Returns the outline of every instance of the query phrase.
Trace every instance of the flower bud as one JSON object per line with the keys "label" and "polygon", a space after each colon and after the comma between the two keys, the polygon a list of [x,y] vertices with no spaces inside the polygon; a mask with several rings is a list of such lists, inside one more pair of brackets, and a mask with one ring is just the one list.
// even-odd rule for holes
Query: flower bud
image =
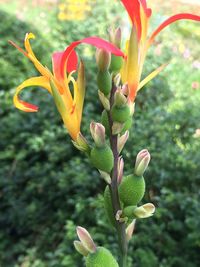
{"label": "flower bud", "polygon": [[95,143],[97,147],[101,147],[105,146],[106,143],[105,138],[105,127],[100,123],[91,122],[90,127],[90,131]]}
{"label": "flower bud", "polygon": [[104,95],[108,96],[110,92],[112,87],[112,78],[108,70],[104,70],[104,71],[99,70],[97,74],[97,84],[100,91],[104,93]]}
{"label": "flower bud", "polygon": [[96,246],[92,238],[89,233],[85,228],[79,226],[75,229],[77,230],[77,234],[79,238],[79,239],[84,247],[90,252],[95,252],[96,250]]}
{"label": "flower bud", "polygon": [[144,149],[140,151],[137,156],[135,166],[135,174],[138,176],[142,176],[147,168],[149,164],[150,160],[151,156],[150,158],[150,152],[149,154],[148,150]]}
{"label": "flower bud", "polygon": [[118,137],[118,141],[117,145],[118,149],[118,152],[121,153],[122,149],[123,149],[125,144],[126,144],[127,141],[129,136],[129,131],[126,131],[122,136]]}
{"label": "flower bud", "polygon": [[124,165],[124,161],[122,157],[121,156],[118,160],[118,184],[120,184],[122,180],[123,176]]}
{"label": "flower bud", "polygon": [[113,168],[114,163],[114,159],[112,151],[108,145],[103,146],[105,147],[96,147],[98,146],[92,148],[90,156],[91,162],[97,169],[105,172],[110,173]]}
{"label": "flower bud", "polygon": [[111,58],[111,54],[105,50],[103,49],[97,49],[96,55],[96,59],[98,67],[99,70],[103,72],[107,70],[108,70],[109,66],[110,66]]}
{"label": "flower bud", "polygon": [[116,107],[120,108],[126,105],[127,103],[127,99],[123,94],[121,91],[122,90],[117,90],[114,97],[114,105],[116,105]]}
{"label": "flower bud", "polygon": [[127,96],[129,95],[129,87],[127,83],[123,85],[122,88],[122,93]]}
{"label": "flower bud", "polygon": [[103,247],[97,247],[96,251],[95,252],[88,255],[86,259],[86,267],[119,267],[118,263],[117,262],[113,256],[110,251]]}
{"label": "flower bud", "polygon": [[119,87],[120,85],[121,79],[121,75],[119,72],[114,78],[113,80],[116,87]]}
{"label": "flower bud", "polygon": [[100,171],[99,169],[99,172],[101,176],[105,181],[107,184],[111,184],[111,179],[110,174],[109,174],[106,172]]}
{"label": "flower bud", "polygon": [[125,105],[121,107],[119,107],[115,105],[114,105],[111,110],[111,112],[112,118],[114,122],[124,123],[129,119],[130,115],[130,110],[128,105]]}
{"label": "flower bud", "polygon": [[143,205],[139,207],[137,207],[134,211],[134,215],[139,218],[147,218],[151,216],[153,216],[153,215],[155,211],[155,207],[152,203],[148,203]]}
{"label": "flower bud", "polygon": [[123,60],[123,58],[112,54],[111,56],[111,60],[110,69],[112,72],[119,72],[122,67],[123,63],[124,58]]}
{"label": "flower bud", "polygon": [[108,98],[99,90],[98,91],[99,98],[105,110],[108,111],[110,110],[110,103]]}
{"label": "flower bud", "polygon": [[110,28],[108,29],[109,41],[113,44],[119,48],[121,47],[121,43],[122,37],[121,28],[119,27],[115,30],[112,28]]}
{"label": "flower bud", "polygon": [[135,226],[136,220],[134,219],[128,226],[126,229],[126,237],[128,243],[131,239],[135,228]]}
{"label": "flower bud", "polygon": [[77,251],[79,253],[84,256],[86,256],[90,253],[89,252],[83,245],[80,241],[74,241],[74,243],[73,243],[75,248]]}
{"label": "flower bud", "polygon": [[119,193],[120,199],[124,205],[125,207],[130,206],[135,206],[141,201],[144,196],[145,190],[145,182],[143,177],[134,175],[131,174],[123,178],[122,181],[119,186]]}

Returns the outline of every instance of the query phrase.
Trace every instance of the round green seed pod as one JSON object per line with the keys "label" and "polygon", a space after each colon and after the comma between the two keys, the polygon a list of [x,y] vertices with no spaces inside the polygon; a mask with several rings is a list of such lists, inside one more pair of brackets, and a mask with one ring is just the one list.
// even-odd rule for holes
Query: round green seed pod
{"label": "round green seed pod", "polygon": [[125,105],[121,107],[116,107],[118,106],[114,105],[111,110],[111,113],[113,121],[123,123],[127,121],[129,119],[130,115],[130,110],[128,106],[129,105]]}
{"label": "round green seed pod", "polygon": [[108,115],[106,110],[105,109],[102,113],[101,118],[101,122],[105,128],[107,136],[108,135],[110,134],[109,122]]}
{"label": "round green seed pod", "polygon": [[114,214],[113,211],[112,202],[109,186],[106,186],[104,193],[104,205],[106,213],[108,220],[113,227],[115,227],[116,223],[116,221],[113,214]]}
{"label": "round green seed pod", "polygon": [[112,78],[108,70],[103,71],[99,70],[97,74],[97,84],[100,91],[104,93],[104,95],[108,96],[110,92],[112,87]]}
{"label": "round green seed pod", "polygon": [[129,118],[125,123],[123,128],[121,134],[123,134],[132,127],[133,122],[133,118],[131,117],[129,117]]}
{"label": "round green seed pod", "polygon": [[90,158],[93,165],[98,169],[105,172],[110,173],[113,167],[114,163],[114,159],[113,154],[111,148],[107,145],[103,146],[105,147],[93,147],[91,151]]}
{"label": "round green seed pod", "polygon": [[94,253],[90,253],[86,258],[86,267],[119,267],[118,263],[117,262],[113,256],[110,251],[103,247],[97,247],[96,251]]}
{"label": "round green seed pod", "polygon": [[123,63],[123,58],[118,56],[116,56],[112,54],[111,59],[110,70],[114,72],[118,72],[121,68]]}
{"label": "round green seed pod", "polygon": [[122,181],[119,186],[119,193],[120,199],[126,207],[129,206],[135,206],[141,201],[144,196],[145,192],[145,181],[143,177],[144,176],[140,176],[132,175],[132,174],[123,178]]}

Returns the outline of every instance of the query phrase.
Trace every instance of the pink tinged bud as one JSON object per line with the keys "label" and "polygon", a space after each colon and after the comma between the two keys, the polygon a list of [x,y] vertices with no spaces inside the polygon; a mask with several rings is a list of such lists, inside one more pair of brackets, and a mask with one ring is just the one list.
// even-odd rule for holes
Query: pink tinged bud
{"label": "pink tinged bud", "polygon": [[97,65],[99,69],[99,70],[104,71],[108,69],[110,65],[111,59],[111,54],[105,50],[101,49],[98,49],[96,53],[96,57]]}
{"label": "pink tinged bud", "polygon": [[77,251],[77,252],[86,257],[89,253],[89,252],[83,245],[80,241],[74,241],[74,246]]}
{"label": "pink tinged bud", "polygon": [[120,85],[121,79],[121,75],[119,72],[114,78],[113,80],[116,87],[119,87]]}
{"label": "pink tinged bud", "polygon": [[131,239],[133,235],[133,233],[135,229],[136,220],[133,220],[131,224],[130,223],[126,229],[126,237],[128,243]]}
{"label": "pink tinged bud", "polygon": [[122,87],[122,93],[127,96],[129,95],[129,88],[128,84],[124,84]]}
{"label": "pink tinged bud", "polygon": [[84,247],[90,252],[95,252],[96,250],[96,246],[92,238],[89,233],[85,228],[78,226],[76,230],[77,230],[77,234],[83,246]]}
{"label": "pink tinged bud", "polygon": [[114,44],[119,48],[121,47],[122,34],[121,29],[122,28],[118,27],[115,32],[114,40]]}
{"label": "pink tinged bud", "polygon": [[87,142],[87,141],[84,136],[80,133],[79,133],[77,137],[77,140],[76,141],[72,141],[73,145],[79,150],[83,152],[87,152],[86,153],[90,151],[90,148],[88,143]]}
{"label": "pink tinged bud", "polygon": [[122,157],[121,156],[118,160],[118,186],[121,182],[123,177],[124,164],[124,161]]}
{"label": "pink tinged bud", "polygon": [[105,138],[105,127],[100,123],[91,122],[90,127],[91,134],[97,147],[101,147],[105,146],[106,143]]}
{"label": "pink tinged bud", "polygon": [[151,157],[149,152],[147,152],[149,151],[145,149],[141,151],[140,151],[137,156],[135,166],[135,174],[138,176],[143,176],[143,175],[149,164],[150,160]]}
{"label": "pink tinged bud", "polygon": [[149,203],[145,204],[139,207],[134,210],[134,215],[139,218],[147,218],[153,216],[153,215],[155,211],[155,207],[152,203]]}
{"label": "pink tinged bud", "polygon": [[109,111],[110,109],[110,104],[109,100],[104,94],[104,93],[99,90],[98,91],[99,98],[105,110]]}
{"label": "pink tinged bud", "polygon": [[101,176],[106,182],[107,184],[111,184],[111,178],[109,173],[102,171],[99,170],[99,172]]}
{"label": "pink tinged bud", "polygon": [[117,146],[118,148],[118,152],[121,153],[121,152],[124,147],[124,146],[126,143],[129,137],[129,131],[127,130],[122,136],[118,137],[118,142]]}

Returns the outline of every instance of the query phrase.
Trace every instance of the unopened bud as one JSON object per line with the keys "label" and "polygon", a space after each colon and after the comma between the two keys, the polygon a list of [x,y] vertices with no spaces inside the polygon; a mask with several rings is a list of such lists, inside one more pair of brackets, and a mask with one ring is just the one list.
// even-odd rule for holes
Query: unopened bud
{"label": "unopened bud", "polygon": [[96,59],[99,70],[104,71],[108,69],[110,65],[111,59],[111,54],[105,50],[101,49],[98,49],[96,53]]}
{"label": "unopened bud", "polygon": [[99,172],[101,176],[106,182],[107,184],[111,184],[111,178],[109,173],[99,170]]}
{"label": "unopened bud", "polygon": [[119,87],[120,85],[121,79],[121,75],[119,72],[114,78],[113,80],[116,87]]}
{"label": "unopened bud", "polygon": [[110,109],[110,104],[109,100],[104,94],[104,93],[99,90],[98,91],[99,98],[105,110],[109,111]]}
{"label": "unopened bud", "polygon": [[121,42],[122,38],[121,29],[119,26],[117,29],[110,28],[108,29],[109,41],[113,44],[119,48],[121,47]]}
{"label": "unopened bud", "polygon": [[121,182],[123,177],[124,164],[124,161],[122,157],[121,156],[118,160],[118,178],[117,182],[118,180],[118,186]]}
{"label": "unopened bud", "polygon": [[153,216],[153,215],[155,211],[155,207],[152,203],[148,203],[143,205],[139,207],[137,207],[134,211],[134,215],[139,218],[147,218]]}
{"label": "unopened bud", "polygon": [[151,156],[150,155],[150,154],[147,149],[143,149],[145,150],[140,151],[137,156],[135,166],[135,174],[138,176],[143,176],[143,175],[149,164]]}
{"label": "unopened bud", "polygon": [[118,152],[121,153],[121,152],[124,147],[124,146],[126,143],[129,137],[129,131],[126,131],[122,136],[118,137],[118,141],[117,146],[118,148]]}
{"label": "unopened bud", "polygon": [[136,220],[134,219],[131,224],[130,223],[126,229],[126,237],[128,243],[131,239],[133,235],[133,233],[135,229]]}
{"label": "unopened bud", "polygon": [[90,127],[91,134],[97,147],[103,147],[105,144],[105,127],[100,123],[91,122]]}
{"label": "unopened bud", "polygon": [[122,93],[127,96],[129,95],[129,87],[127,83],[123,85],[122,88]]}
{"label": "unopened bud", "polygon": [[126,105],[127,101],[127,99],[123,94],[121,91],[122,90],[117,90],[114,97],[114,103],[117,107],[121,107],[125,105]]}
{"label": "unopened bud", "polygon": [[80,241],[74,241],[74,243],[73,243],[75,248],[77,251],[77,252],[86,257],[89,253],[89,252],[83,245]]}
{"label": "unopened bud", "polygon": [[89,233],[85,228],[79,226],[75,229],[77,230],[77,234],[79,238],[79,239],[84,247],[90,252],[95,252],[96,250],[96,246],[92,238]]}
{"label": "unopened bud", "polygon": [[99,70],[97,74],[97,84],[100,91],[104,93],[104,95],[108,96],[109,95],[112,88],[112,78],[110,72],[108,70],[104,70],[104,71]]}

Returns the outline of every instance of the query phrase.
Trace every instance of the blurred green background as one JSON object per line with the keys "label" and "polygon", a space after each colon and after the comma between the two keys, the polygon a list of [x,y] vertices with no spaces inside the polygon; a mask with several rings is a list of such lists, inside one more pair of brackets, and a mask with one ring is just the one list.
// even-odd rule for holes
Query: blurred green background
{"label": "blurred green background", "polygon": [[[37,74],[32,64],[14,48],[8,44],[9,38],[21,46],[26,32],[35,32],[36,38],[32,43],[34,51],[43,64],[51,67],[51,54],[57,50],[63,50],[70,42],[87,36],[96,35],[106,38],[106,29],[111,25],[126,25],[127,17],[119,2],[112,0],[80,1],[77,11],[67,0],[61,1],[50,0],[16,1],[0,0],[0,7],[0,174],[0,267],[59,267],[84,266],[83,260],[75,251],[72,244],[76,236],[75,229],[76,225],[82,225],[91,232],[96,242],[109,248],[117,256],[116,236],[109,228],[104,214],[102,196],[105,185],[94,168],[90,166],[82,154],[75,150],[57,112],[52,99],[45,91],[33,88],[23,94],[23,98],[39,105],[40,111],[34,114],[24,113],[13,107],[12,100],[16,86],[26,79]],[[123,154],[125,159],[125,173],[130,173],[133,168],[134,158],[139,150],[146,148],[151,152],[152,160],[146,175],[147,189],[145,201],[151,201],[158,207],[155,216],[146,220],[138,221],[133,239],[130,244],[129,256],[129,267],[199,267],[200,258],[200,138],[195,138],[194,133],[200,126],[200,45],[200,28],[198,23],[180,21],[162,32],[149,52],[145,67],[144,74],[148,73],[159,65],[172,59],[170,65],[153,81],[148,84],[138,96],[131,135]],[[86,63],[87,83],[87,91],[82,128],[83,134],[89,135],[88,126],[92,119],[99,119],[102,108],[98,101],[95,75],[96,71],[94,55],[95,50],[88,46],[79,46],[79,50]],[[163,2],[154,0],[150,3],[154,9],[151,25],[155,27],[169,15],[182,11],[193,11],[198,15],[200,11],[199,1],[189,1],[180,0]]]}

